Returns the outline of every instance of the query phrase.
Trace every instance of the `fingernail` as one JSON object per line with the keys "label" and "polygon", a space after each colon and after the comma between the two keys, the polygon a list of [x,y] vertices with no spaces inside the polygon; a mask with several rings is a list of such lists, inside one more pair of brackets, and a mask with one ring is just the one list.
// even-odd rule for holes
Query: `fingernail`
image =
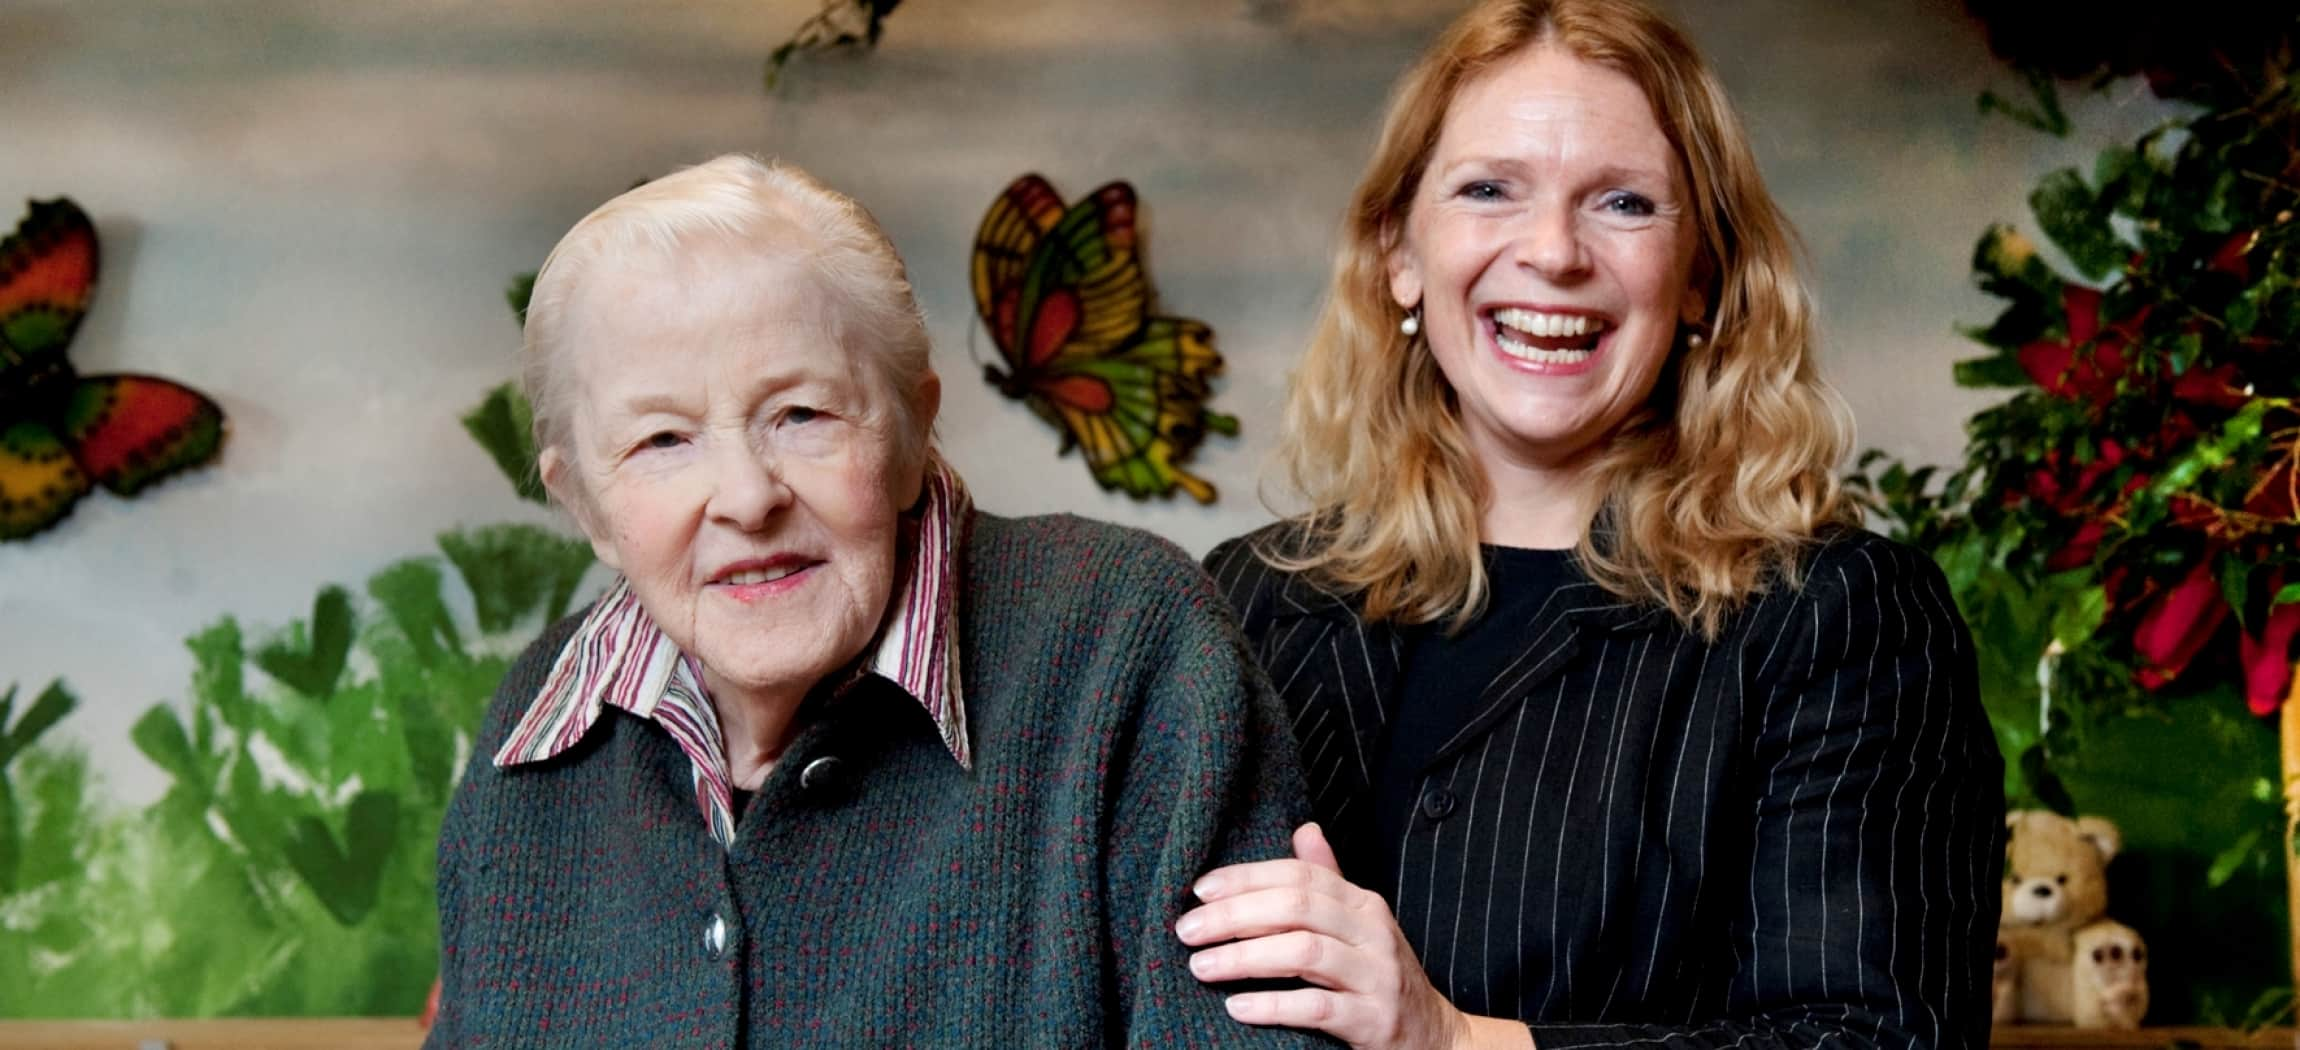
{"label": "fingernail", "polygon": [[1201,952],[1192,954],[1189,958],[1188,964],[1193,974],[1202,978],[1206,976],[1211,967],[1211,961],[1208,957],[1208,953]]}
{"label": "fingernail", "polygon": [[1247,993],[1230,996],[1225,1001],[1225,1007],[1228,1013],[1235,1018],[1245,1018],[1259,1002],[1254,994]]}
{"label": "fingernail", "polygon": [[1220,875],[1208,875],[1197,881],[1193,888],[1194,894],[1202,900],[1210,900],[1220,893],[1224,886],[1225,881]]}
{"label": "fingernail", "polygon": [[1178,937],[1186,941],[1191,940],[1204,925],[1203,920],[1194,913],[1190,913],[1178,920],[1175,926],[1175,932]]}

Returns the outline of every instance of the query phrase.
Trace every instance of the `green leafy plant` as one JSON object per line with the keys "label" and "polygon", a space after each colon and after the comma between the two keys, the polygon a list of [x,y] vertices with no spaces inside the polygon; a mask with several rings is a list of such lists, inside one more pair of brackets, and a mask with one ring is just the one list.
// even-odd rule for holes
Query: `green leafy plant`
{"label": "green leafy plant", "polygon": [[[2156,1023],[2241,1021],[2284,976],[2278,938],[2227,938],[2225,930],[2278,928],[2284,895],[2275,733],[2258,723],[2292,697],[2300,610],[2300,246],[2300,85],[2289,48],[2244,41],[2244,61],[2148,50],[2102,58],[2052,50],[2066,38],[2023,28],[2024,5],[1990,4],[2007,12],[1991,39],[2048,48],[2026,78],[2034,103],[1987,98],[1982,105],[2051,132],[2067,130],[2053,78],[2140,71],[2199,110],[2102,152],[2089,169],[2048,173],[2029,196],[2032,215],[2067,267],[2064,271],[2009,225],[1986,230],[1972,256],[1978,285],[2004,303],[1994,320],[1967,331],[1988,353],[1955,366],[1960,386],[2008,390],[2009,397],[1969,419],[1964,460],[1948,468],[1913,468],[1871,452],[1855,482],[1882,523],[1940,560],[1978,643],[1983,695],[2008,762],[2007,793],[2018,804],[2107,814],[2125,825],[2130,853],[2114,873],[2116,912],[2156,942]],[[2300,15],[2285,9],[2270,17],[2271,37],[2294,38]]]}

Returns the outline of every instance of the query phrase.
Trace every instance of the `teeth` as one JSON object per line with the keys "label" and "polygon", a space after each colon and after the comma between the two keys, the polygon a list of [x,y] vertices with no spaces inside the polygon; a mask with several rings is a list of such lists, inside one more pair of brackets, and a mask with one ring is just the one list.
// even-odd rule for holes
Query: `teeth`
{"label": "teeth", "polygon": [[1565,349],[1551,350],[1535,347],[1518,341],[1505,334],[1497,334],[1497,341],[1502,350],[1514,358],[1530,362],[1555,365],[1568,365],[1585,361],[1593,355],[1594,349]]}
{"label": "teeth", "polygon": [[1536,338],[1555,338],[1582,337],[1604,330],[1604,321],[1586,315],[1538,312],[1517,308],[1502,308],[1492,314],[1499,325]]}
{"label": "teeth", "polygon": [[753,570],[732,574],[726,578],[725,583],[732,585],[752,585],[775,581],[786,577],[798,570],[794,567],[784,567],[774,570]]}

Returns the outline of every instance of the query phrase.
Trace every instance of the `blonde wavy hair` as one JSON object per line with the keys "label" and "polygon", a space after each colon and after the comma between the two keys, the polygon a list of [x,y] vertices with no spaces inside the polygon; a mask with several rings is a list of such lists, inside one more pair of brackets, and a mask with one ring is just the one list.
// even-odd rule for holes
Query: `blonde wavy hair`
{"label": "blonde wavy hair", "polygon": [[1552,46],[1626,74],[1639,85],[1681,162],[1698,237],[1695,267],[1712,304],[1701,346],[1680,339],[1644,407],[1623,422],[1588,469],[1602,501],[1574,556],[1589,578],[1623,599],[1660,607],[1712,640],[1738,604],[1778,582],[1797,587],[1802,553],[1829,527],[1858,521],[1835,473],[1851,443],[1851,413],[1812,365],[1813,314],[1791,225],[1766,190],[1744,130],[1717,80],[1682,31],[1638,0],[1487,0],[1456,20],[1402,80],[1392,99],[1376,151],[1352,201],[1325,306],[1291,391],[1278,461],[1309,506],[1284,542],[1261,545],[1263,559],[1356,598],[1366,619],[1465,626],[1484,608],[1489,586],[1478,547],[1487,484],[1465,438],[1455,397],[1425,346],[1401,333],[1387,267],[1453,99],[1467,82],[1532,46]]}

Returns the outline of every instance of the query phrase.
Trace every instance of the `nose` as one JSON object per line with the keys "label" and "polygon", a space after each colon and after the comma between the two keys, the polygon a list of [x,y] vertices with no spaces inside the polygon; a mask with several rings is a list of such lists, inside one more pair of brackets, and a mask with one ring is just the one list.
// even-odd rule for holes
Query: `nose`
{"label": "nose", "polygon": [[1578,226],[1575,208],[1569,202],[1561,201],[1536,201],[1521,220],[1516,246],[1518,263],[1552,283],[1566,283],[1586,272],[1588,261]]}
{"label": "nose", "polygon": [[2040,898],[2049,898],[2053,896],[2055,891],[2053,886],[2046,884],[2040,884],[2032,887],[2030,891],[2033,896]]}
{"label": "nose", "polygon": [[791,501],[791,493],[771,458],[744,441],[717,442],[711,466],[713,485],[705,510],[710,520],[745,531],[756,531],[763,528],[774,512]]}

